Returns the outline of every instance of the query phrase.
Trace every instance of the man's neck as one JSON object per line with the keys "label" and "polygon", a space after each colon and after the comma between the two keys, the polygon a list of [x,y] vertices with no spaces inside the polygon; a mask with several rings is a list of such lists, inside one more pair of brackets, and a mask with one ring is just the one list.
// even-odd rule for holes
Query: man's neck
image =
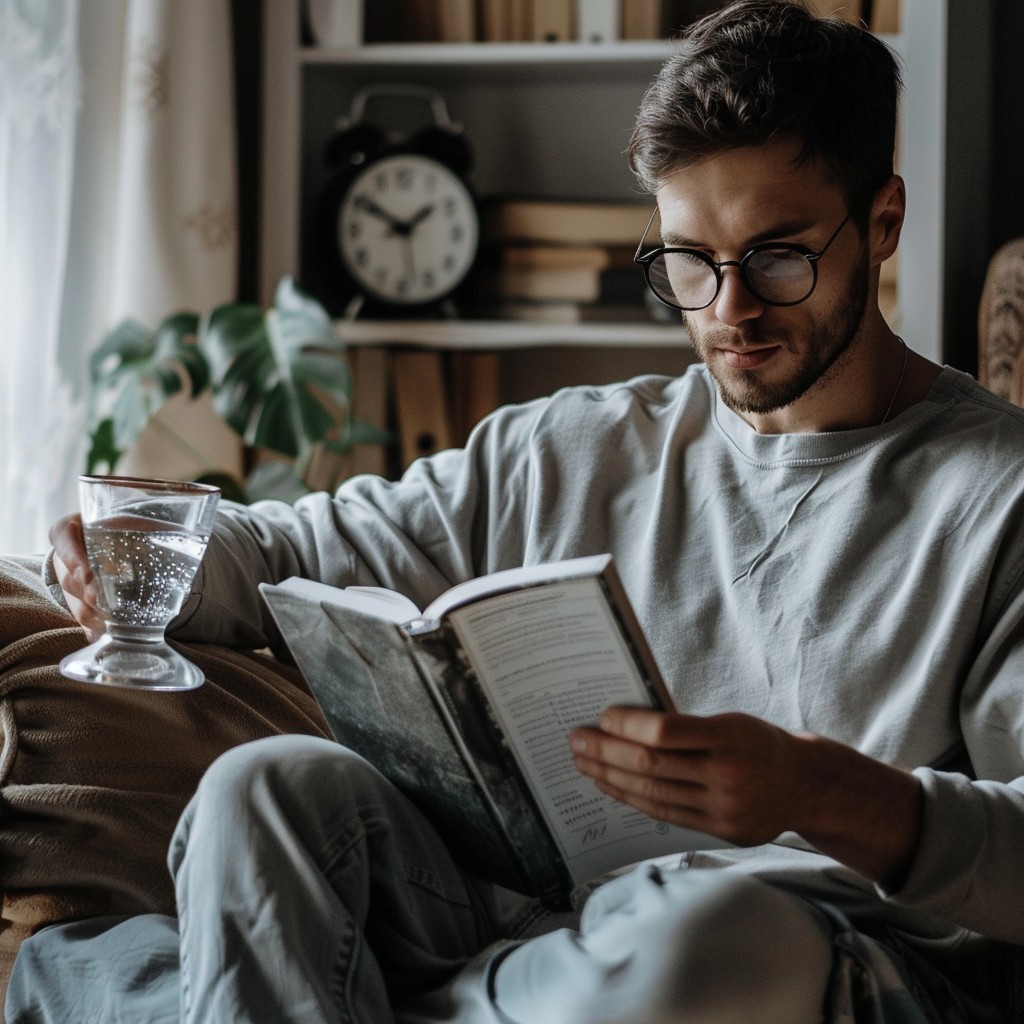
{"label": "man's neck", "polygon": [[781,408],[765,413],[735,410],[756,432],[764,434],[809,433],[831,432],[877,426],[889,421],[910,405],[924,397],[941,368],[910,351],[901,338],[886,328],[872,339],[862,338],[850,346],[800,398]]}

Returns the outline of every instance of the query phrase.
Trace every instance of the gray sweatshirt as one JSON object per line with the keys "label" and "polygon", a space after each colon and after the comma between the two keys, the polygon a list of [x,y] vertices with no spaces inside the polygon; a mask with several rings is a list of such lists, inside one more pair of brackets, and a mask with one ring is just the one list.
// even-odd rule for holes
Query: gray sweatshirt
{"label": "gray sweatshirt", "polygon": [[179,638],[252,646],[278,643],[255,585],[300,573],[338,585],[375,584],[403,591],[421,606],[458,581],[507,567],[610,551],[681,712],[744,711],[786,728],[823,734],[891,764],[914,770],[925,788],[923,836],[910,872],[898,891],[886,893],[787,834],[765,847],[691,854],[680,863],[748,871],[841,906],[854,920],[883,922],[914,942],[948,950],[987,936],[1024,944],[1020,859],[1024,837],[1024,412],[998,399],[961,372],[943,369],[927,399],[880,427],[821,434],[759,435],[721,403],[706,369],[695,366],[680,378],[644,377],[614,386],[573,388],[525,405],[501,409],[479,425],[465,448],[419,460],[398,483],[357,476],[333,495],[315,494],[289,505],[225,506],[196,587],[176,628]]}

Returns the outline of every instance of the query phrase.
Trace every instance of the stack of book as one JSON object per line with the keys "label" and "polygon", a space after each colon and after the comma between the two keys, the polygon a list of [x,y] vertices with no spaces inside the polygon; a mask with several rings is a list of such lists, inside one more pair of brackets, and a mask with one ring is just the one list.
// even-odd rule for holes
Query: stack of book
{"label": "stack of book", "polygon": [[481,261],[476,275],[475,312],[482,317],[560,323],[607,320],[641,321],[649,318],[644,304],[645,286],[641,270],[632,262],[635,250],[652,210],[651,202],[500,198],[484,203],[482,211],[483,240]]}

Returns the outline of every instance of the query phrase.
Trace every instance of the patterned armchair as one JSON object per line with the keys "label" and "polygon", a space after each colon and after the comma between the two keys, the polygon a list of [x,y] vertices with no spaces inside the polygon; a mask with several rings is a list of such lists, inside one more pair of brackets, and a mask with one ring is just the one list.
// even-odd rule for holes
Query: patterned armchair
{"label": "patterned armchair", "polygon": [[995,252],[989,264],[979,308],[978,327],[978,378],[981,383],[997,394],[1020,406],[1024,406],[1024,238],[1017,238],[1005,244]]}

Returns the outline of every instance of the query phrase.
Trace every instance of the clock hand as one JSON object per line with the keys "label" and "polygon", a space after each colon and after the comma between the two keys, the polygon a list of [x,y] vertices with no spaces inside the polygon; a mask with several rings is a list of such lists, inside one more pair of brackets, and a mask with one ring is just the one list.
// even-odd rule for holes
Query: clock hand
{"label": "clock hand", "polygon": [[433,212],[435,208],[435,204],[431,203],[421,209],[409,220],[405,222],[404,227],[410,232],[421,222],[429,217]]}
{"label": "clock hand", "polygon": [[392,214],[385,210],[367,196],[359,195],[353,201],[354,205],[358,208],[385,221],[390,226],[392,234],[407,234],[406,225]]}

